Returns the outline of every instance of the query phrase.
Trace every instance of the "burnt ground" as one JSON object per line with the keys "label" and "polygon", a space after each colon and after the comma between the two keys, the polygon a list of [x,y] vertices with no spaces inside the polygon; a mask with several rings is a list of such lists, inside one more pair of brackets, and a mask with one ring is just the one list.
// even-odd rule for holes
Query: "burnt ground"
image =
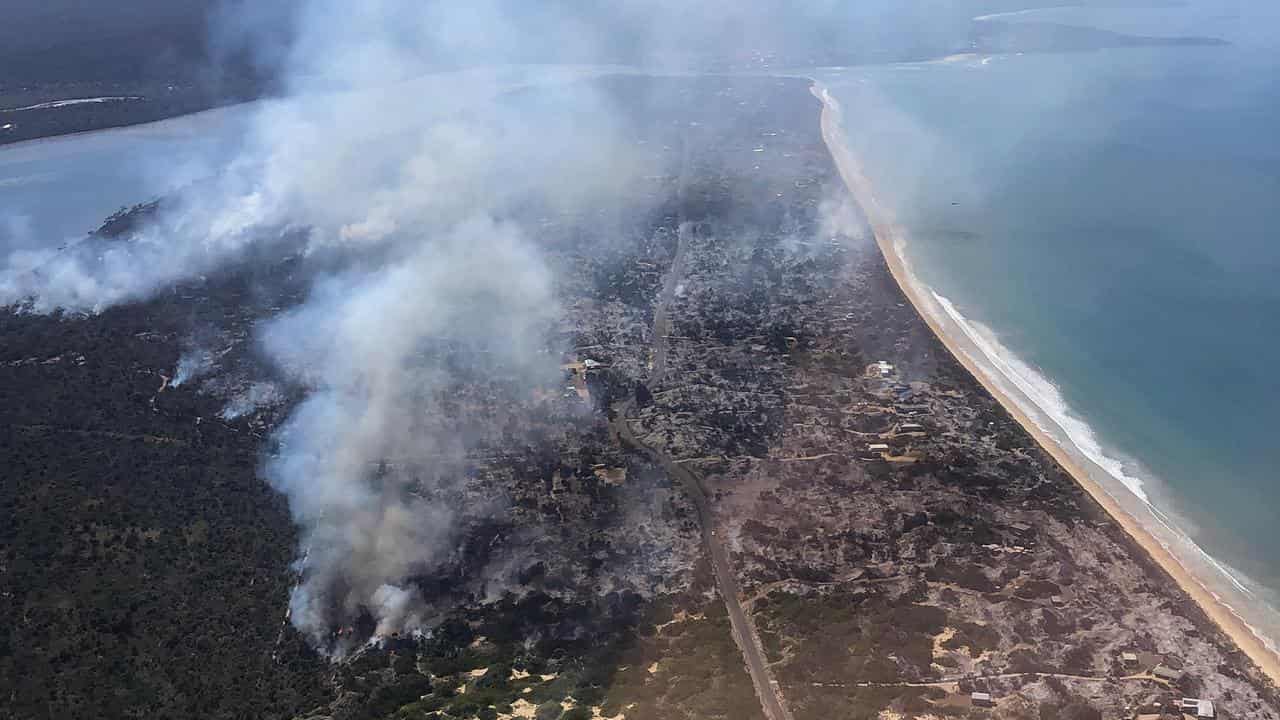
{"label": "burnt ground", "polygon": [[[812,121],[798,119],[757,154],[787,158],[769,163],[767,190],[748,201],[757,213],[775,198],[786,210],[759,218],[745,231],[729,211],[699,226],[684,259],[664,384],[631,421],[639,436],[697,474],[712,500],[715,529],[730,547],[743,595],[786,701],[796,718],[871,717],[881,713],[1023,717],[1119,717],[1185,696],[1212,698],[1222,713],[1238,717],[1277,717],[1276,690],[1181,591],[944,350],[900,292],[866,230],[830,234],[814,209],[841,195]],[[988,691],[997,699],[994,709],[972,708],[968,692]],[[1183,675],[1173,682],[1151,674],[1158,663]],[[1121,664],[1125,651],[1140,655],[1137,664]]]}
{"label": "burnt ground", "polygon": [[[270,432],[301,396],[257,357],[253,323],[298,301],[322,260],[256,261],[96,316],[0,316],[0,451],[6,467],[0,545],[0,708],[9,717],[537,718],[756,718],[764,716],[731,629],[731,610],[743,607],[786,710],[796,719],[913,716],[1110,718],[1188,694],[1213,699],[1223,717],[1277,718],[1276,691],[945,351],[902,296],[847,200],[819,135],[817,103],[800,80],[611,78],[600,86],[636,118],[631,130],[656,169],[631,183],[627,197],[575,213],[536,207],[515,208],[556,271],[564,314],[546,346],[564,360],[561,382],[531,389],[447,343],[424,351],[454,379],[436,405],[440,424],[467,424],[466,455],[440,459],[430,491],[460,512],[464,531],[447,559],[413,580],[439,611],[422,638],[389,638],[330,664],[283,623],[297,540],[284,502],[257,475]],[[210,374],[172,388],[173,369],[194,336],[218,354]],[[333,645],[358,646],[373,632],[366,616],[334,622]],[[721,597],[709,547],[724,549],[738,598]],[[116,217],[102,240],[127,242],[129,223]],[[972,708],[967,693],[978,688],[994,695],[995,708]],[[275,389],[231,414],[226,409],[264,384]],[[1186,673],[1175,683],[1150,674],[1157,662]],[[710,527],[701,528],[695,495],[705,498]],[[400,470],[388,457],[370,476]],[[1136,667],[1120,664],[1125,650],[1140,654]]]}

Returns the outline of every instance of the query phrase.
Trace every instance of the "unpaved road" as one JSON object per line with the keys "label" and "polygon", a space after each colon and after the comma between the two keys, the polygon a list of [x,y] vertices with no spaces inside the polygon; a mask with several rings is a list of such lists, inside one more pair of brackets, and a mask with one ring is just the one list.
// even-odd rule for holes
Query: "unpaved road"
{"label": "unpaved road", "polygon": [[739,600],[740,589],[733,572],[728,553],[714,532],[708,504],[699,480],[692,472],[677,463],[666,453],[645,444],[635,437],[626,416],[635,406],[634,398],[615,405],[614,431],[620,442],[644,453],[660,465],[668,475],[679,482],[694,502],[700,525],[703,545],[710,559],[719,593],[724,601],[735,639],[740,649],[766,716],[770,720],[791,720],[791,716],[782,703],[779,689],[768,670],[760,644]]}
{"label": "unpaved road", "polygon": [[[660,449],[646,445],[635,436],[627,419],[635,405],[634,397],[615,404],[612,425],[615,436],[623,444],[643,452],[662,467],[667,474],[681,484],[694,503],[700,524],[703,545],[710,559],[718,591],[725,604],[735,640],[740,649],[765,715],[770,720],[792,720],[783,702],[780,691],[767,667],[759,640],[739,600],[740,592],[728,553],[715,533],[709,506],[699,478]],[[671,309],[683,272],[684,259],[691,230],[684,220],[682,201],[676,252],[665,280],[654,315],[652,368],[646,385],[653,394],[659,390],[665,375]],[[683,202],[689,168],[689,144],[686,138],[678,187],[679,196]]]}

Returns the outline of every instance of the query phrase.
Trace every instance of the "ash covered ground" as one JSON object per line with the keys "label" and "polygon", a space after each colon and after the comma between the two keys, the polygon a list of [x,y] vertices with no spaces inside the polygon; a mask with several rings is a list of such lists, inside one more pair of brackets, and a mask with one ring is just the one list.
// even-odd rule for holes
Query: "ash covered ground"
{"label": "ash covered ground", "polygon": [[[386,454],[368,467],[369,482],[453,511],[446,549],[407,578],[422,601],[414,628],[382,631],[374,608],[332,603],[317,642],[287,621],[291,593],[309,574],[306,533],[260,476],[277,430],[310,389],[264,358],[253,336],[258,323],[301,302],[324,257],[252,258],[144,300],[92,315],[7,313],[0,320],[0,409],[5,465],[1,609],[7,626],[0,649],[0,698],[11,717],[618,718],[1122,717],[1192,696],[1213,699],[1221,716],[1276,718],[1276,692],[1255,669],[941,347],[899,292],[834,170],[818,130],[819,107],[803,79],[608,77],[595,83],[633,118],[627,129],[648,170],[611,200],[568,211],[538,202],[511,205],[550,266],[557,311],[538,337],[560,372],[533,387],[485,349],[438,337],[419,350],[441,374],[421,434],[465,438],[434,453]],[[102,242],[124,242],[149,205],[104,226]],[[974,707],[970,692],[989,692],[995,707]]]}

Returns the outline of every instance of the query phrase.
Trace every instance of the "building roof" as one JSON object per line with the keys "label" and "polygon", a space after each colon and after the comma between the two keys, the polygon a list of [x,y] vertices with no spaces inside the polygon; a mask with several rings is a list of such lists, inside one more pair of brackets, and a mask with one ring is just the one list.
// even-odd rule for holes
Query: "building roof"
{"label": "building roof", "polygon": [[1183,698],[1181,701],[1181,708],[1186,711],[1194,712],[1197,718],[1215,718],[1215,710],[1212,701],[1198,698]]}

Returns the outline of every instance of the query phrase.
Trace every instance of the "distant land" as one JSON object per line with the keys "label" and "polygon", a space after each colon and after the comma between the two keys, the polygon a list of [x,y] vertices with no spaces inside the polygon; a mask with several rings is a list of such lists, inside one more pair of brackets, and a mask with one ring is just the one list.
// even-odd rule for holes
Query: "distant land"
{"label": "distant land", "polygon": [[1022,22],[1012,23],[993,20],[974,21],[971,51],[989,53],[1034,52],[1075,52],[1121,47],[1178,46],[1227,46],[1229,42],[1218,38],[1190,36],[1176,37],[1160,37],[1132,35],[1093,28],[1045,22]]}
{"label": "distant land", "polygon": [[[287,2],[252,12],[213,0],[139,0],[124,7],[84,5],[67,0],[54,0],[36,7],[10,8],[0,38],[0,145],[65,134],[144,123],[280,93],[278,69],[281,56],[262,50],[288,45]],[[672,46],[655,53],[642,39],[624,37],[588,55],[549,45],[508,57],[487,47],[473,56],[423,56],[423,73],[498,60],[515,63],[619,64],[714,72],[778,71],[782,69],[918,61],[965,52],[1057,52],[1133,46],[1226,44],[1222,40],[1204,37],[1146,37],[1050,23],[1000,21],[1000,14],[1024,10],[1028,4],[998,0],[976,0],[941,9],[908,2],[893,10],[890,21],[913,29],[902,38],[852,14],[841,22],[826,22],[779,7],[761,11],[776,14],[779,25],[766,36],[744,36],[744,46],[728,49],[716,41],[722,30],[707,19],[680,22]],[[607,11],[583,9],[584,22],[605,21]],[[1079,2],[1070,6],[1118,6],[1108,2]]]}
{"label": "distant land", "polygon": [[[0,37],[0,144],[78,132],[148,122],[255,98],[271,91],[270,75],[260,70],[251,54],[232,42],[220,43],[213,19],[218,0],[132,0],[126,3],[83,3],[70,0],[51,0],[37,4],[20,2],[6,3]],[[99,102],[75,102],[102,98],[129,98]]]}

